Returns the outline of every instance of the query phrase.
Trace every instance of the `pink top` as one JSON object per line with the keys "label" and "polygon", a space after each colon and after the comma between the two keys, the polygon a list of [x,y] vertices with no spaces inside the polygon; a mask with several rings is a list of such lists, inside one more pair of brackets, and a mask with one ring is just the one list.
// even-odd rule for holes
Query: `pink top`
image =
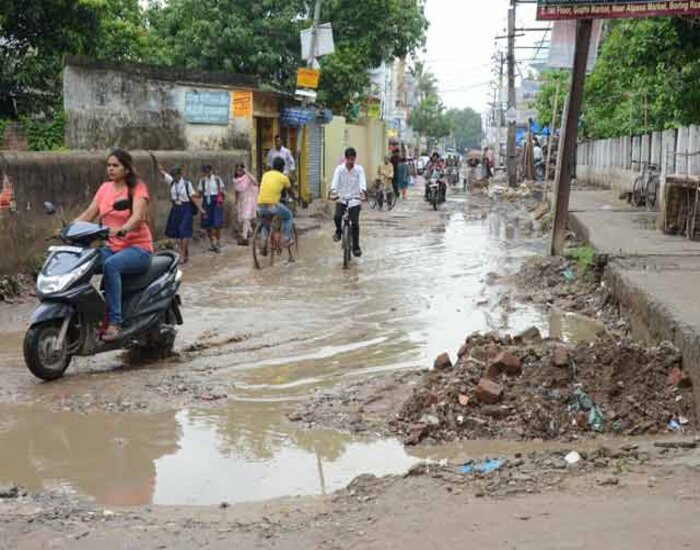
{"label": "pink top", "polygon": [[244,220],[251,220],[255,218],[257,207],[258,187],[248,173],[242,176],[233,178],[234,188],[236,192],[240,193],[239,199],[237,203],[238,213],[239,219]]}
{"label": "pink top", "polygon": [[[109,181],[102,184],[98,190],[95,197],[99,210],[99,214],[102,224],[112,229],[120,229],[128,221],[132,214],[131,210],[119,211],[114,211],[113,206],[116,201],[129,198],[128,189],[125,187],[119,191],[116,190],[113,182]],[[138,227],[131,231],[124,237],[113,236],[108,239],[108,246],[114,253],[129,247],[137,247],[150,252],[154,252],[152,235],[147,223],[143,220]],[[148,202],[150,199],[146,185],[139,181],[133,191],[133,201],[139,198],[145,198]]]}

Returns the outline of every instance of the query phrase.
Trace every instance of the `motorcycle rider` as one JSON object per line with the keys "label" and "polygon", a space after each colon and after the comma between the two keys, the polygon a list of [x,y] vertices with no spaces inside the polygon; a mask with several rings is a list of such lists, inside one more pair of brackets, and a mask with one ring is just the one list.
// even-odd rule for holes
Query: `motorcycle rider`
{"label": "motorcycle rider", "polygon": [[345,163],[338,166],[335,171],[330,188],[329,197],[338,197],[334,218],[336,229],[333,239],[336,243],[342,239],[342,219],[346,211],[349,211],[352,224],[353,256],[359,257],[363,254],[360,245],[360,230],[359,219],[361,208],[361,200],[365,200],[367,196],[367,186],[365,174],[363,167],[356,163],[357,154],[355,148],[349,147],[345,152]]}
{"label": "motorcycle rider", "polygon": [[432,177],[432,173],[436,171],[443,176],[439,179],[440,202],[444,202],[446,199],[446,185],[444,181],[445,161],[440,156],[438,152],[434,152],[427,166],[425,171],[427,175],[425,182],[425,191],[424,198],[427,202],[429,199],[429,183]]}
{"label": "motorcycle rider", "polygon": [[[122,316],[122,275],[143,273],[149,269],[154,248],[152,235],[147,222],[147,212],[150,199],[147,187],[140,179],[133,166],[133,159],[127,151],[120,149],[113,150],[107,160],[107,172],[108,180],[101,185],[90,205],[74,222],[92,222],[98,219],[104,225],[110,228],[108,243],[100,249],[100,260],[108,309],[107,326],[102,336],[103,340],[109,342],[118,340],[121,334]],[[126,211],[114,211],[113,206],[115,202],[128,198],[131,202],[131,208]]]}

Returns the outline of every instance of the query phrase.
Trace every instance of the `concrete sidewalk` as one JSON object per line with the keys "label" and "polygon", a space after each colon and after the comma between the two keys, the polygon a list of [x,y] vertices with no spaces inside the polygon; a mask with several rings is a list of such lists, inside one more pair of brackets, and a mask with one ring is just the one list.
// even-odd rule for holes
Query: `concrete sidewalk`
{"label": "concrete sidewalk", "polygon": [[700,293],[700,242],[688,241],[685,237],[665,235],[655,226],[658,214],[631,208],[627,203],[617,200],[610,191],[578,191],[572,193],[570,208],[570,225],[577,234],[601,253],[609,255],[610,260],[606,269],[605,280],[614,296],[619,302],[623,311],[631,320],[636,333],[640,335],[673,342],[683,353],[684,364],[694,383],[696,400],[700,412]]}

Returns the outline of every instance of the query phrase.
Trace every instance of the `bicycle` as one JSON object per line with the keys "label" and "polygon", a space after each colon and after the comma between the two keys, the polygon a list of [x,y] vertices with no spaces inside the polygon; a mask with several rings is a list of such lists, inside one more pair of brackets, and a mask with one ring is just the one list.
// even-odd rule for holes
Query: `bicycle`
{"label": "bicycle", "polygon": [[657,201],[659,185],[660,185],[658,167],[654,164],[644,161],[632,161],[632,164],[642,164],[642,173],[636,177],[633,184],[632,191],[629,197],[629,201],[633,206],[638,207],[644,205],[649,210],[654,209]]}
{"label": "bicycle", "polygon": [[259,270],[266,262],[271,268],[274,264],[275,256],[282,256],[285,248],[287,249],[288,257],[288,263],[294,263],[299,256],[299,245],[297,229],[293,222],[292,228],[291,243],[285,247],[282,243],[282,220],[278,215],[268,216],[261,216],[258,214],[257,224],[252,239],[252,251],[254,263],[254,267]]}
{"label": "bicycle", "polygon": [[375,180],[375,190],[369,198],[369,204],[372,209],[378,208],[381,211],[386,204],[387,210],[391,211],[395,206],[397,202],[397,198],[393,190],[394,189],[389,189],[379,180]]}
{"label": "bicycle", "polygon": [[[343,268],[346,269],[348,268],[352,259],[353,249],[353,239],[352,234],[353,224],[350,215],[350,208],[348,206],[345,211],[342,218],[341,233],[341,248],[343,255]],[[343,197],[342,199],[345,204],[349,205],[352,200],[361,200],[361,197],[354,196],[356,197]],[[336,201],[341,198],[337,196],[333,197],[331,195],[331,199]]]}

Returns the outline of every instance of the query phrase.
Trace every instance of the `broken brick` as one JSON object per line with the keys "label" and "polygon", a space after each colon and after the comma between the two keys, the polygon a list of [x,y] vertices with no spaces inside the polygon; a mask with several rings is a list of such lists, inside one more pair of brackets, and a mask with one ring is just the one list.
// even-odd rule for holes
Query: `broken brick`
{"label": "broken brick", "polygon": [[509,352],[506,351],[499,353],[490,365],[498,365],[501,371],[510,376],[519,376],[522,372],[522,364],[520,359],[516,356]]}
{"label": "broken brick", "polygon": [[669,375],[669,384],[675,385],[680,388],[688,388],[692,386],[692,382],[690,378],[687,373],[676,367],[675,367],[670,370]]}
{"label": "broken brick", "polygon": [[458,352],[458,358],[461,358],[469,353],[469,348],[467,344],[465,342],[460,348]]}
{"label": "broken brick", "polygon": [[552,362],[555,366],[560,367],[565,367],[569,365],[569,361],[570,357],[569,355],[569,351],[564,345],[558,345],[554,347],[552,354]]}
{"label": "broken brick", "polygon": [[476,396],[482,403],[489,404],[497,404],[501,399],[503,391],[502,386],[498,383],[488,378],[483,377],[480,381],[476,390]]}

